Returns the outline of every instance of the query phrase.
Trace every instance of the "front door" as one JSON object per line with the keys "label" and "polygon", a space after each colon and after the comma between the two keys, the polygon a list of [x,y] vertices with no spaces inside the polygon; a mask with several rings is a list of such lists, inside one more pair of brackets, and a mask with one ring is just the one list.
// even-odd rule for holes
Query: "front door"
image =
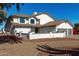
{"label": "front door", "polygon": [[38,27],[35,28],[35,33],[38,33]]}

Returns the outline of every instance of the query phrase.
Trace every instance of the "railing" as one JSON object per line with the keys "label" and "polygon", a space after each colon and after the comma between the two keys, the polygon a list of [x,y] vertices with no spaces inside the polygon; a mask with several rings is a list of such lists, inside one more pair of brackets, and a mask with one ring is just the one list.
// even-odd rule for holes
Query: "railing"
{"label": "railing", "polygon": [[66,36],[65,32],[61,33],[36,33],[38,34],[34,33],[30,33],[29,35],[29,39],[37,39],[50,38],[61,38],[66,37]]}

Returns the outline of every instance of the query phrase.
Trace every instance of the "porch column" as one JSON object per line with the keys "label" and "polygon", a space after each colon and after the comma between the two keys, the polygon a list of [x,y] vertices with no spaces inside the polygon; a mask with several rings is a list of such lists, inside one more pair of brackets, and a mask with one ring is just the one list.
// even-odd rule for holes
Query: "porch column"
{"label": "porch column", "polygon": [[56,33],[57,32],[57,28],[55,28]]}
{"label": "porch column", "polygon": [[73,29],[71,29],[72,35],[73,37]]}
{"label": "porch column", "polygon": [[21,32],[20,30],[19,35],[21,38],[22,31]]}

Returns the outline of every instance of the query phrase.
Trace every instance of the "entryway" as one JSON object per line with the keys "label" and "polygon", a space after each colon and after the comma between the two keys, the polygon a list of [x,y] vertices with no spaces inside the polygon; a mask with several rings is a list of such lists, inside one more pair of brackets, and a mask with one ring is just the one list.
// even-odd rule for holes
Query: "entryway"
{"label": "entryway", "polygon": [[35,27],[35,33],[38,33],[39,28],[37,27]]}

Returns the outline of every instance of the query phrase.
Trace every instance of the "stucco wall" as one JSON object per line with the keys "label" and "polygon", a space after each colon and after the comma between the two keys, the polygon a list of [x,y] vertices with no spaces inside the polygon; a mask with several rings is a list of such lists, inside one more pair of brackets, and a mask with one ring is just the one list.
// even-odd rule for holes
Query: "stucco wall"
{"label": "stucco wall", "polygon": [[13,23],[18,23],[18,18],[13,18]]}
{"label": "stucco wall", "polygon": [[73,27],[68,23],[63,23],[59,25],[55,28],[64,28],[69,29],[73,29]]}
{"label": "stucco wall", "polygon": [[51,21],[54,21],[54,19],[53,19],[49,16],[45,14],[41,14],[41,15],[36,16],[36,18],[40,19],[40,24],[42,25],[47,23]]}

